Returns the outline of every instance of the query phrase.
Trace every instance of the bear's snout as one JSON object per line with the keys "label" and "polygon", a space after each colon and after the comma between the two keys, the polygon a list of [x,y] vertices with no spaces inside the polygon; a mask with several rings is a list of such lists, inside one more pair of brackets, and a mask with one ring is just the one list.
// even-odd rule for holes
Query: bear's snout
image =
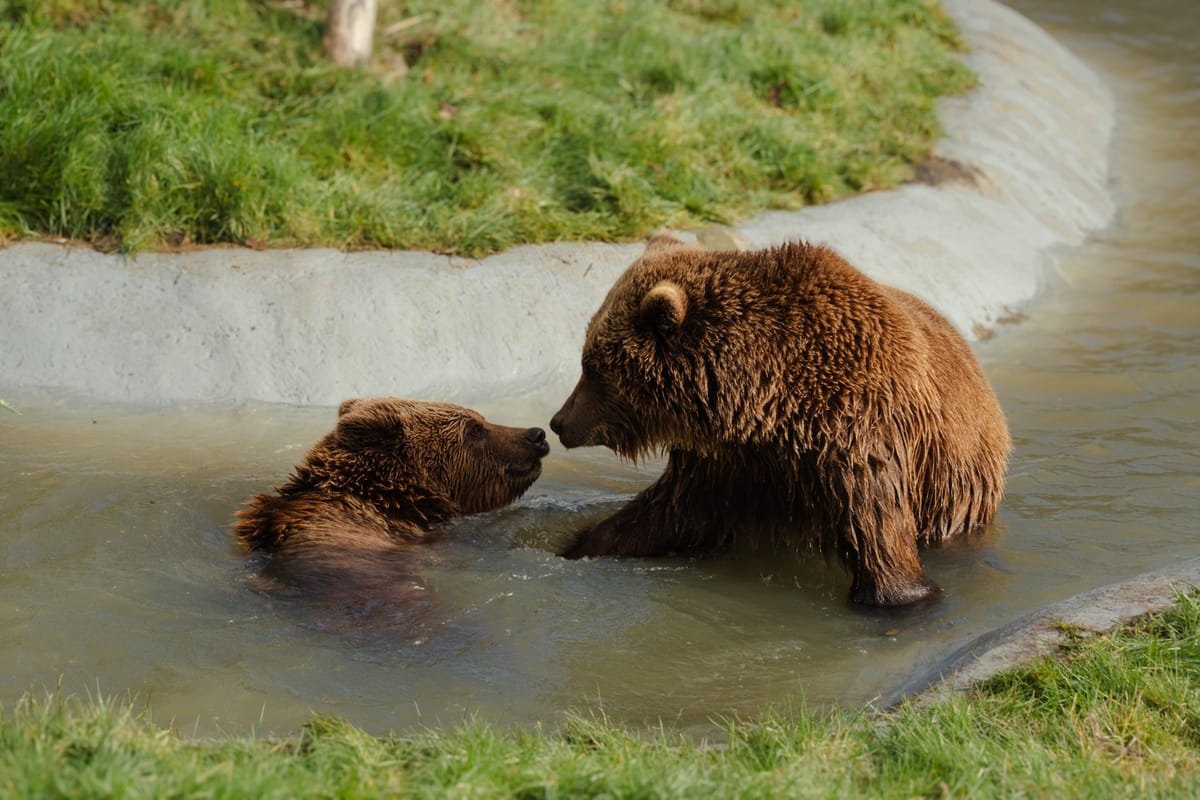
{"label": "bear's snout", "polygon": [[551,430],[558,436],[565,447],[572,448],[581,444],[577,437],[578,430],[574,430],[568,433],[568,427],[578,429],[578,420],[572,418],[580,405],[586,390],[586,376],[579,379],[579,381],[561,407],[553,416],[550,422]]}
{"label": "bear's snout", "polygon": [[569,427],[573,427],[569,418],[571,414],[571,400],[551,419],[550,426],[552,431],[557,435],[564,446],[569,449],[578,446],[582,443],[579,439],[578,432],[574,430],[568,430]]}
{"label": "bear's snout", "polygon": [[525,437],[526,441],[534,447],[536,451],[543,455],[549,452],[550,448],[545,431],[541,428],[531,428],[526,431]]}
{"label": "bear's snout", "polygon": [[567,426],[567,419],[575,403],[578,392],[578,386],[559,410],[553,416],[550,422],[550,428],[561,439]]}

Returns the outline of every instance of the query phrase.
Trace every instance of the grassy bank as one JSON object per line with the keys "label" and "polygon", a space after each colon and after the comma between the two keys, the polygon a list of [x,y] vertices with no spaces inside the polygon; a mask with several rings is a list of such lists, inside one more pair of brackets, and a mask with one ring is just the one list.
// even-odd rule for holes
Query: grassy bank
{"label": "grassy bank", "polygon": [[968,87],[971,78],[955,56],[958,35],[933,0],[675,0],[659,3],[577,0],[482,3],[466,0],[382,3],[375,66],[364,72],[339,71],[325,62],[320,43],[324,3],[223,0],[45,0],[0,2],[0,237],[56,236],[127,249],[228,242],[258,246],[323,245],[345,248],[423,248],[477,255],[523,242],[636,238],[659,226],[736,220],[766,208],[790,208],[902,182],[938,137],[934,101]]}
{"label": "grassy bank", "polygon": [[1075,640],[1062,656],[992,679],[972,694],[930,707],[907,706],[874,721],[866,716],[791,714],[729,724],[727,747],[707,747],[658,731],[636,736],[600,719],[574,719],[555,732],[503,732],[479,724],[452,731],[379,739],[333,719],[315,718],[297,738],[274,741],[241,738],[199,743],[159,729],[125,705],[57,700],[26,701],[0,716],[0,795],[51,797],[370,797],[393,794],[436,797],[897,797],[1194,798],[1200,783],[1200,592],[1181,598],[1177,609],[1143,619],[1105,639]]}

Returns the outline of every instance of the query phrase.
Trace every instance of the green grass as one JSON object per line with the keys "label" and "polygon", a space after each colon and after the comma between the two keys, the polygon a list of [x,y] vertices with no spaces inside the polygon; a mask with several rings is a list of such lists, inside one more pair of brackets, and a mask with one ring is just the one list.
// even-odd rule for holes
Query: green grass
{"label": "green grass", "polygon": [[376,739],[337,719],[315,717],[297,737],[279,740],[240,737],[198,742],[156,727],[129,704],[62,699],[22,700],[11,713],[0,713],[0,797],[373,797],[399,794],[416,797],[714,797],[747,797],[1194,798],[1200,788],[1200,592],[1180,597],[1176,609],[1140,621],[1107,638],[1074,641],[1062,655],[992,679],[971,694],[932,706],[908,705],[884,715],[797,712],[728,723],[725,747],[706,746],[659,729],[632,733],[602,718],[571,718],[558,731],[502,731],[479,722],[455,729]]}
{"label": "green grass", "polygon": [[[324,3],[229,0],[0,0],[0,239],[47,235],[129,250],[212,243],[353,248],[422,248],[476,255],[529,241],[635,239],[658,227],[735,221],[767,208],[793,208],[902,182],[940,134],[933,107],[940,96],[965,90],[973,79],[957,58],[958,34],[933,0],[512,0],[417,0],[382,3],[374,69],[342,72],[325,62],[320,43]],[[416,19],[415,24],[386,35],[393,22]]]}

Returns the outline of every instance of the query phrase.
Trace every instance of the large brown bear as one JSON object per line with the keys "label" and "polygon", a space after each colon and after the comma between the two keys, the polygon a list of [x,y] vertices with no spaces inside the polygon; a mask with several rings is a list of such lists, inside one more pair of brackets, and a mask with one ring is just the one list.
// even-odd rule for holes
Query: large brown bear
{"label": "large brown bear", "polygon": [[340,604],[354,603],[401,616],[427,601],[412,569],[413,550],[431,537],[435,525],[455,517],[499,508],[518,499],[541,474],[541,461],[550,448],[541,428],[512,428],[489,424],[476,412],[456,405],[389,398],[347,400],[341,404],[335,429],[316,444],[276,493],[256,495],[238,514],[233,533],[247,549],[271,554],[260,575],[267,588]]}
{"label": "large brown bear", "polygon": [[852,575],[852,601],[890,607],[919,601],[937,590],[924,577],[917,549],[989,522],[1001,500],[1010,440],[1000,405],[965,341],[944,318],[912,294],[872,281],[828,248],[798,242],[757,252],[709,252],[661,235],[619,278],[590,322],[582,355],[582,378],[550,424],[567,448],[601,444],[630,459],[661,451],[670,455],[663,475],[615,514],[578,534],[560,553],[567,558],[608,555],[637,556],[710,551],[730,546],[738,536],[756,536],[837,556]]}

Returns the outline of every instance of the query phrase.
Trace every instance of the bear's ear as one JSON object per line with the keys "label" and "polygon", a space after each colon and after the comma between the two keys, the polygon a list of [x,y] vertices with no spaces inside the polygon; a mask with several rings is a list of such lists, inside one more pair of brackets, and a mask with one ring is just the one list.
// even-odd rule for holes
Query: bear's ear
{"label": "bear's ear", "polygon": [[678,328],[683,323],[687,310],[687,297],[682,288],[672,281],[663,280],[650,289],[642,299],[639,310],[639,318],[643,325],[665,332]]}
{"label": "bear's ear", "polygon": [[385,451],[393,451],[403,446],[406,439],[406,433],[400,421],[373,413],[366,413],[340,418],[335,428],[336,443],[343,449],[352,451],[365,452],[378,450]]}
{"label": "bear's ear", "polygon": [[659,234],[652,237],[649,241],[644,252],[643,256],[654,256],[672,249],[688,246],[684,242],[669,234]]}
{"label": "bear's ear", "polygon": [[361,403],[363,401],[358,398],[351,398],[343,401],[340,405],[338,411],[338,417],[343,416]]}

